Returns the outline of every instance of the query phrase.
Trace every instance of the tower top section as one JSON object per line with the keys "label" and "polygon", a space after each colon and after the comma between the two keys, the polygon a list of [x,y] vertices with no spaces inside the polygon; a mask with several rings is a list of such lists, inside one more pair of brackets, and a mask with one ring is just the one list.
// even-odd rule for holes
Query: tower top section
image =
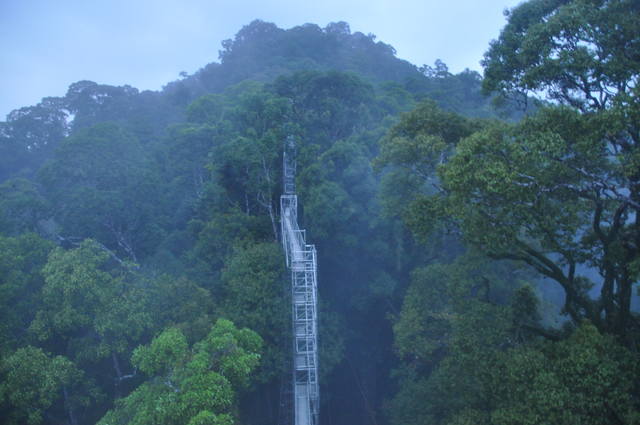
{"label": "tower top section", "polygon": [[295,194],[296,157],[296,149],[294,136],[290,135],[284,140],[283,159],[283,189],[284,195],[291,195]]}

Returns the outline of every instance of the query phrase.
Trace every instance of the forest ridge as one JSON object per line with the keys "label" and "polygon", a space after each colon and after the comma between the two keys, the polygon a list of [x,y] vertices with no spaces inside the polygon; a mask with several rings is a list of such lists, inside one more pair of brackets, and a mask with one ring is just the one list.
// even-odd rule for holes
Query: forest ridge
{"label": "forest ridge", "polygon": [[39,104],[12,111],[0,125],[0,416],[6,424],[186,424],[284,424],[288,412],[281,408],[291,352],[289,284],[279,240],[283,142],[288,136],[296,139],[298,218],[318,248],[321,423],[391,425],[640,424],[640,318],[639,314],[640,236],[640,4],[634,0],[529,0],[506,12],[507,24],[483,56],[483,75],[467,70],[453,75],[442,61],[418,67],[396,57],[394,48],[339,21],[322,28],[311,23],[285,30],[257,19],[223,42],[219,59],[155,92],[82,81],[71,84],[65,97],[46,97]]}

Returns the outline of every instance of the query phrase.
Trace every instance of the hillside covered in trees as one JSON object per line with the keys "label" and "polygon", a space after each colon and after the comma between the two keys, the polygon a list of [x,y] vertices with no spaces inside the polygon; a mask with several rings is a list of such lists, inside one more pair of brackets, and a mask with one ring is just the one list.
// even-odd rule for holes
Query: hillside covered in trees
{"label": "hillside covered in trees", "polygon": [[296,140],[299,219],[318,248],[321,424],[392,425],[640,424],[640,216],[640,6],[633,0],[530,0],[509,11],[500,38],[486,47],[483,76],[471,70],[452,75],[443,62],[417,67],[396,57],[394,48],[339,21],[322,28],[311,23],[285,30],[257,19],[222,44],[219,59],[155,92],[82,81],[72,84],[64,97],[45,97],[39,104],[12,111],[0,125],[0,416],[6,424],[148,424],[283,425],[290,342],[289,281],[279,240],[283,142],[290,136]]}

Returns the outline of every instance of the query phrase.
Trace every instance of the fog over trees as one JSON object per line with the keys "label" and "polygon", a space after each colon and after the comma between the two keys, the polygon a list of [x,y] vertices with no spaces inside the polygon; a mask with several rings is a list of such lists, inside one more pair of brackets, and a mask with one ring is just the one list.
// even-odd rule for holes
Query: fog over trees
{"label": "fog over trees", "polygon": [[318,249],[320,422],[325,425],[399,425],[640,424],[640,67],[640,4],[635,0],[529,0],[506,12],[507,23],[483,56],[484,75],[468,70],[453,75],[442,61],[420,67],[397,58],[393,47],[337,21],[322,28],[309,23],[286,30],[256,19],[222,44],[218,60],[153,92],[83,80],[72,84],[64,97],[44,97],[40,103],[12,111],[0,125],[0,417],[5,424],[115,425],[208,424],[284,425],[291,345],[289,283],[279,232],[283,144],[289,136],[296,140],[298,219]]}

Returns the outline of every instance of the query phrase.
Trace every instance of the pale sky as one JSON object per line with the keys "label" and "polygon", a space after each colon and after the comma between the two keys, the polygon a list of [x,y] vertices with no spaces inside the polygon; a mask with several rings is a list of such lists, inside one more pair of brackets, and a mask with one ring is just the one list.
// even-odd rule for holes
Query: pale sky
{"label": "pale sky", "polygon": [[208,63],[217,61],[222,40],[231,38],[245,25],[256,19],[272,22],[285,29],[306,23],[315,23],[322,27],[331,22],[344,21],[349,22],[352,32],[375,33],[377,39],[395,47],[398,57],[417,65],[432,64],[438,58],[444,61],[453,73],[468,68],[482,71],[479,63],[491,40],[497,38],[505,22],[503,11],[518,4],[518,0],[314,0],[13,0],[0,0],[0,121],[13,109],[38,103],[43,96],[63,96],[71,83],[82,80],[114,85],[128,84],[142,90],[146,89],[157,90],[170,81],[177,79],[181,70],[191,74]]}

